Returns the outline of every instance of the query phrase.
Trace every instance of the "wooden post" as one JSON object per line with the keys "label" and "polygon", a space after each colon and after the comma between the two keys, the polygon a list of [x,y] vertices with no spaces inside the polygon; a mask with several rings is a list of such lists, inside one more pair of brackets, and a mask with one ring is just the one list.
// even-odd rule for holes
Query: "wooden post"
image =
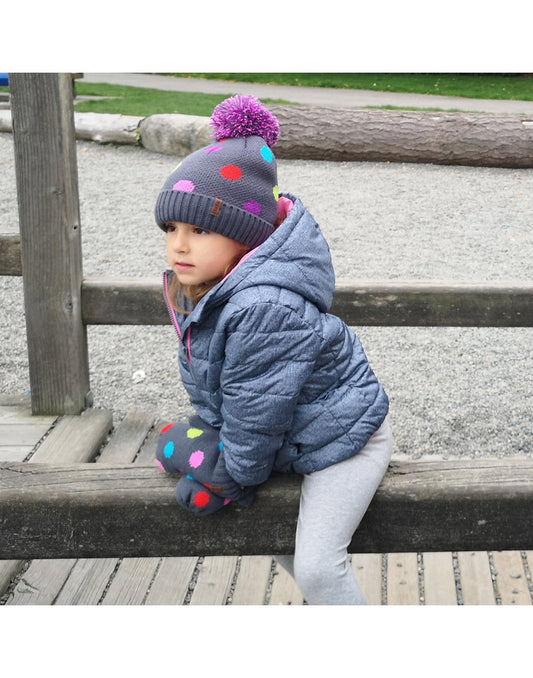
{"label": "wooden post", "polygon": [[72,93],[72,80],[70,74],[10,73],[10,83],[21,244],[21,251],[32,406],[33,414],[79,414],[90,402],[89,370],[86,332],[81,313],[82,261],[77,168]]}

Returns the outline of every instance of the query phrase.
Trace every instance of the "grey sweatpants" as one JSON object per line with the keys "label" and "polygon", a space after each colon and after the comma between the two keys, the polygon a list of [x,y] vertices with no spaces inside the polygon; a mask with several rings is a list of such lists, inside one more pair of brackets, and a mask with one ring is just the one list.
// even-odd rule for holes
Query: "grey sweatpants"
{"label": "grey sweatpants", "polygon": [[320,471],[303,476],[294,556],[277,556],[276,560],[293,576],[307,603],[314,605],[355,605],[367,604],[355,577],[349,561],[347,550],[353,535],[366,511],[387,469],[392,454],[393,438],[389,422],[387,418],[382,425],[371,438],[363,449],[351,458]]}

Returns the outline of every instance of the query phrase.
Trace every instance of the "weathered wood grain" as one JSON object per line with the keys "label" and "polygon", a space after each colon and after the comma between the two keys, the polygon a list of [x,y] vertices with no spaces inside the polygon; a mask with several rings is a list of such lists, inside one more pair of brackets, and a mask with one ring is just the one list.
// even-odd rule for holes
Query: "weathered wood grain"
{"label": "weathered wood grain", "polygon": [[[67,579],[55,604],[97,605],[108,591],[108,586],[112,581],[111,598],[118,604],[135,604],[144,599],[145,593],[142,589],[136,588],[133,593],[129,584],[131,568],[135,566],[132,559],[120,560],[116,558],[107,558],[89,559],[79,558],[69,573]],[[98,463],[108,462],[128,464],[134,460],[154,421],[155,415],[147,412],[131,411],[113,431],[113,435],[97,459]],[[142,562],[137,563],[138,573],[144,573],[150,583],[153,572],[153,559],[142,559]],[[93,458],[100,445],[101,438],[97,437],[91,445],[89,459]],[[78,432],[86,445],[91,436],[87,430]],[[112,423],[104,419],[103,435]],[[86,418],[86,413],[76,418],[81,421]],[[63,417],[71,424],[72,417]],[[68,427],[72,434],[72,425]],[[62,443],[66,444],[62,435]],[[74,444],[73,449],[80,446]],[[71,447],[74,441],[70,441]]]}
{"label": "weathered wood grain", "polygon": [[190,605],[222,605],[226,604],[231,588],[236,566],[236,558],[228,556],[207,556],[198,567],[198,577],[189,602]]}
{"label": "weathered wood grain", "polygon": [[0,595],[2,595],[8,588],[12,580],[17,574],[20,570],[23,564],[23,562],[19,560],[5,560],[0,562]]}
{"label": "weathered wood grain", "polygon": [[[428,283],[420,282],[338,281],[331,312],[342,318],[348,325],[391,326],[493,326],[526,327],[533,326],[533,284],[524,283],[456,284]],[[163,300],[161,280],[155,279],[109,278],[90,278],[84,280],[82,291],[82,306],[84,322],[89,325],[137,324],[160,325],[169,323],[169,317]]]}
{"label": "weathered wood grain", "polygon": [[98,603],[105,591],[116,565],[116,558],[106,559],[78,559],[70,571],[66,580],[54,602],[55,605],[93,605]]}
{"label": "weathered wood grain", "polygon": [[269,605],[303,605],[304,601],[303,597],[292,576],[278,563],[275,568],[272,587],[270,592]]}
{"label": "weathered wood grain", "polygon": [[434,553],[429,552],[423,554],[424,597],[425,605],[457,605],[457,598],[452,554],[448,552]]}
{"label": "weathered wood grain", "polygon": [[[385,281],[338,281],[331,311],[351,325],[386,326],[456,326],[533,327],[533,285],[525,283],[458,283],[452,284],[410,281],[389,282]],[[168,314],[163,300],[161,282],[154,278],[86,278],[82,284],[82,308],[83,322],[87,325],[136,325],[141,324],[154,325],[169,324]],[[15,243],[12,247],[14,253],[16,249]],[[2,263],[0,255],[0,274]]]}
{"label": "weathered wood grain", "polygon": [[417,553],[390,553],[387,557],[387,605],[419,605],[420,601],[418,577]]}
{"label": "weathered wood grain", "polygon": [[366,553],[364,554],[353,554],[352,559],[351,566],[363,595],[364,595],[368,605],[382,605],[382,566],[383,556],[380,554],[374,554]]}
{"label": "weathered wood grain", "polygon": [[38,559],[32,561],[27,569],[19,579],[7,602],[10,605],[53,605],[76,562],[75,559],[42,560]]}
{"label": "weathered wood grain", "polygon": [[269,556],[261,556],[257,557],[247,556],[243,556],[241,560],[238,575],[232,597],[231,603],[234,605],[260,605],[264,604],[271,572],[272,564],[272,558]]}
{"label": "weathered wood grain", "polygon": [[[175,476],[162,474],[156,466],[133,465],[79,464],[68,466],[25,463],[0,463],[0,555],[2,559],[68,557],[236,555],[264,555],[292,553],[298,511],[300,480],[298,476],[276,474],[260,488],[255,504],[247,509],[236,505],[201,519],[177,507],[174,496]],[[533,459],[480,459],[424,462],[393,462],[351,543],[350,552],[365,553],[528,549],[533,543]]]}
{"label": "weathered wood grain", "polygon": [[462,603],[465,605],[495,605],[496,603],[490,568],[489,555],[487,552],[473,550],[458,553],[458,561],[460,572]]}
{"label": "weathered wood grain", "polygon": [[22,405],[0,405],[0,461],[23,461],[31,452],[55,421],[56,417],[40,417],[31,415],[31,409]]}
{"label": "weathered wood grain", "polygon": [[528,580],[521,554],[519,551],[495,551],[491,554],[493,562],[496,586],[500,599],[501,605],[531,605],[532,603],[530,592],[528,588]]}
{"label": "weathered wood grain", "polygon": [[183,605],[185,599],[188,591],[188,587],[196,565],[198,558],[194,557],[189,557],[185,558],[163,558],[158,569],[155,577],[150,586],[145,602],[146,605]]}
{"label": "weathered wood grain", "polygon": [[61,418],[42,443],[31,459],[32,462],[42,462],[47,464],[74,463],[88,462],[93,459],[112,428],[112,413],[104,409],[88,409],[78,416],[74,415],[66,415]]}
{"label": "weathered wood grain", "polygon": [[280,158],[292,158],[343,161],[368,161],[452,164],[476,166],[517,167],[533,167],[533,130],[524,117],[511,115],[505,116],[480,113],[462,113],[347,109],[307,106],[294,106],[273,104],[268,107],[278,119],[283,133],[276,147],[276,156]]}
{"label": "weathered wood grain", "polygon": [[80,292],[82,277],[82,263],[76,144],[73,119],[72,82],[70,74],[36,73],[14,73],[10,78],[10,86],[14,136],[15,162],[20,234],[32,408],[33,414],[77,414],[87,406],[90,398],[89,373],[86,328],[82,321]]}
{"label": "weathered wood grain", "polygon": [[123,559],[102,601],[102,605],[140,605],[144,600],[151,581],[154,577],[160,558],[127,558]]}
{"label": "weathered wood grain", "polygon": [[101,453],[98,460],[101,463],[126,464],[132,462],[152,428],[156,419],[155,413],[134,410],[134,411],[128,412]]}
{"label": "weathered wood grain", "polygon": [[394,326],[527,327],[533,326],[533,284],[489,283],[450,283],[412,282],[377,282],[339,281],[336,287],[332,310],[350,325]]}

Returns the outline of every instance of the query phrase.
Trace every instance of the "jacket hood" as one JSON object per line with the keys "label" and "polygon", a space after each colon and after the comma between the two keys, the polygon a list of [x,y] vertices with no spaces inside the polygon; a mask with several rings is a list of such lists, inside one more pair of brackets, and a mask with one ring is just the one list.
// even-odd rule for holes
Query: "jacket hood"
{"label": "jacket hood", "polygon": [[329,247],[316,221],[303,205],[300,199],[290,194],[283,195],[294,203],[288,216],[267,240],[247,257],[220,283],[201,301],[191,315],[195,316],[211,305],[225,302],[229,297],[246,289],[263,285],[277,286],[281,289],[286,289],[298,294],[318,307],[321,312],[327,312],[332,304],[335,285],[335,279]]}

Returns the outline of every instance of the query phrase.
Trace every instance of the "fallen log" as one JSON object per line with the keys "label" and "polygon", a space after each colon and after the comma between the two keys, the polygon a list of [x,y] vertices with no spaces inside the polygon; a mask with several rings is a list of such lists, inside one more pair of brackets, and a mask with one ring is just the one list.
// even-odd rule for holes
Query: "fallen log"
{"label": "fallen log", "polygon": [[[270,105],[271,109],[279,119],[282,134],[275,148],[277,158],[341,161],[365,161],[422,163],[517,168],[533,168],[533,121],[526,116],[510,115],[424,112],[418,111],[321,108],[305,106]],[[157,115],[141,118],[108,114],[75,113],[76,137],[101,142],[140,144],[148,150],[181,157],[212,141],[208,117],[173,114]],[[11,111],[0,111],[0,132],[12,132]]]}
{"label": "fallen log", "polygon": [[410,111],[398,110],[358,110],[302,106],[270,105],[270,109],[278,118],[281,129],[280,139],[275,148],[277,158],[286,158],[341,161],[367,161],[423,163],[519,168],[533,167],[533,121],[524,116]]}

